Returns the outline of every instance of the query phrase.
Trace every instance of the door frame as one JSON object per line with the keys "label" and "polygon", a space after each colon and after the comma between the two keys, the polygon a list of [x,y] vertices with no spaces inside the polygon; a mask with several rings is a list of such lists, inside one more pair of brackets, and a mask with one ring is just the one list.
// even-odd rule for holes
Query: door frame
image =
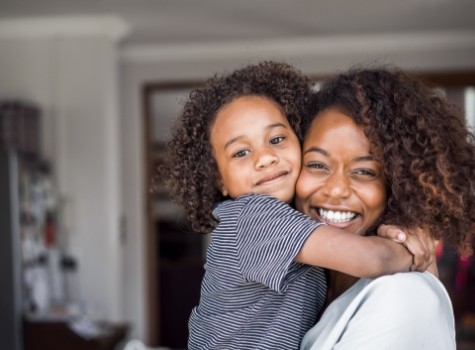
{"label": "door frame", "polygon": [[153,95],[162,92],[167,92],[172,90],[189,89],[195,88],[203,85],[204,81],[186,81],[178,82],[168,81],[170,82],[150,83],[144,84],[142,90],[143,139],[143,159],[145,179],[144,180],[144,195],[146,215],[145,220],[146,236],[145,234],[146,276],[146,314],[148,337],[148,342],[150,346],[159,346],[161,341],[160,328],[160,319],[159,300],[160,294],[158,275],[159,270],[157,252],[159,231],[158,233],[154,218],[154,195],[152,190],[154,171],[154,152],[155,146],[152,133],[154,125],[152,102]]}

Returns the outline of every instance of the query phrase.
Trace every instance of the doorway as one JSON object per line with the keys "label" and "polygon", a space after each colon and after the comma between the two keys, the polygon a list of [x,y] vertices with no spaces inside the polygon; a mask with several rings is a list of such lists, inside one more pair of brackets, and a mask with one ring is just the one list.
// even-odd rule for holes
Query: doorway
{"label": "doorway", "polygon": [[149,339],[151,346],[163,346],[175,349],[185,349],[188,336],[188,319],[192,308],[198,304],[201,281],[204,271],[204,236],[190,230],[184,217],[184,210],[172,202],[164,188],[157,182],[152,192],[152,183],[156,168],[163,158],[165,142],[173,120],[178,116],[191,89],[199,86],[200,82],[185,82],[183,83],[166,83],[146,85],[143,90],[144,118],[146,179],[145,183],[147,219],[146,225],[147,229],[147,294]]}

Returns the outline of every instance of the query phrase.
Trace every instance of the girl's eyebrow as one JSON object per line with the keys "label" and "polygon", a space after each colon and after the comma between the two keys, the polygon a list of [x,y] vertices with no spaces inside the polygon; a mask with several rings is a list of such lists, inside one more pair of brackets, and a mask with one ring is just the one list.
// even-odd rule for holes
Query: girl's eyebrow
{"label": "girl's eyebrow", "polygon": [[[228,148],[231,144],[237,141],[242,138],[244,138],[244,135],[240,135],[235,137],[230,140],[224,145],[224,149]],[[280,127],[288,128],[285,124],[281,123],[274,123],[267,126],[266,127],[267,130],[275,128]]]}
{"label": "girl's eyebrow", "polygon": [[[326,157],[330,157],[330,153],[318,147],[310,147],[310,148],[304,151],[303,154],[304,155],[311,152],[319,153]],[[375,161],[376,160],[374,156],[370,155],[364,155],[366,156],[361,156],[353,158],[352,161],[353,162],[373,161]]]}
{"label": "girl's eyebrow", "polygon": [[235,137],[228,141],[224,146],[224,150],[225,150],[232,144],[245,136],[241,135],[236,137]]}

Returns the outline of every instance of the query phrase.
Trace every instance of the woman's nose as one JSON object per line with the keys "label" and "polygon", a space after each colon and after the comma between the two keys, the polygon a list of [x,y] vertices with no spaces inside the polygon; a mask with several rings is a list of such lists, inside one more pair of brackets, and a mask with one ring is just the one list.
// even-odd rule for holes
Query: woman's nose
{"label": "woman's nose", "polygon": [[260,168],[264,168],[278,163],[278,156],[270,149],[262,149],[264,150],[259,150],[256,155],[256,167],[260,169]]}
{"label": "woman's nose", "polygon": [[338,171],[333,173],[328,177],[324,187],[325,194],[329,197],[338,199],[339,198],[346,198],[351,194],[349,178],[342,172]]}

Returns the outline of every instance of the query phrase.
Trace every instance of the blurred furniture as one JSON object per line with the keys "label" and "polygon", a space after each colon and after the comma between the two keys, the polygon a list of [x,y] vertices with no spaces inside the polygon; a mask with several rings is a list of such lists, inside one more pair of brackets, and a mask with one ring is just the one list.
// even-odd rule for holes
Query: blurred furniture
{"label": "blurred furniture", "polygon": [[104,323],[105,331],[103,335],[87,340],[77,334],[72,330],[67,322],[63,321],[37,321],[25,320],[23,324],[24,334],[24,350],[115,350],[119,343],[125,340],[128,330],[128,325],[124,324],[114,324]]}
{"label": "blurred furniture", "polygon": [[0,277],[1,281],[0,296],[0,346],[2,349],[15,350],[22,350],[22,332],[21,328],[22,310],[21,261],[19,217],[18,180],[18,158],[16,153],[12,151],[7,151],[0,146],[0,264]]}
{"label": "blurred furniture", "polygon": [[125,344],[124,350],[171,350],[170,348],[160,347],[154,347],[152,348],[148,347],[140,341],[135,339],[132,339]]}

